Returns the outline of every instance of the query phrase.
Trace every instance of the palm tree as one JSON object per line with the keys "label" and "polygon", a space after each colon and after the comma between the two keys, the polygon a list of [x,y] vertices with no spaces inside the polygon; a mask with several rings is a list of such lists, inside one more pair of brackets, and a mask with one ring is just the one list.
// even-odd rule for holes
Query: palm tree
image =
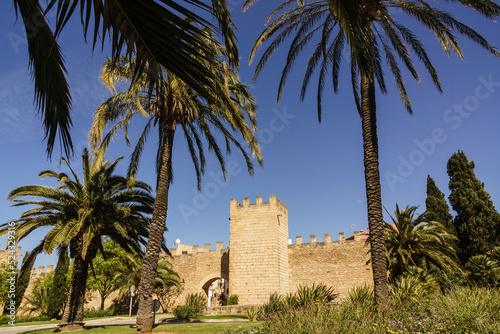
{"label": "palm tree", "polygon": [[457,238],[449,232],[443,224],[435,221],[426,221],[427,212],[417,215],[416,211],[419,207],[411,206],[407,206],[405,210],[400,210],[397,203],[393,218],[390,214],[392,220],[391,224],[385,224],[385,241],[387,252],[388,269],[392,278],[397,279],[402,276],[404,276],[415,267],[426,270],[433,266],[440,270],[447,269],[460,269],[454,243]]}
{"label": "palm tree", "polygon": [[[215,153],[225,178],[226,172],[223,154],[213,134],[216,130],[223,135],[227,152],[231,153],[231,143],[237,147],[245,158],[249,173],[253,173],[252,161],[232,132],[241,134],[261,165],[262,161],[260,149],[253,132],[256,127],[256,104],[252,95],[248,93],[247,86],[239,81],[237,73],[229,67],[223,59],[227,54],[226,50],[216,43],[209,31],[205,30],[207,44],[212,51],[205,55],[213,60],[207,60],[205,65],[211,68],[212,74],[218,78],[213,84],[216,88],[211,92],[212,98],[206,99],[178,77],[164,69],[162,87],[162,91],[149,91],[146,76],[133,82],[127,92],[116,93],[115,84],[120,81],[132,81],[137,65],[133,60],[122,58],[107,61],[102,68],[102,81],[116,94],[96,110],[91,133],[91,145],[107,147],[111,138],[123,127],[128,142],[127,130],[133,116],[140,114],[148,120],[143,132],[137,140],[131,159],[128,175],[132,177],[136,174],[141,153],[152,127],[157,126],[159,141],[156,160],[157,174],[157,190],[151,227],[148,243],[143,261],[139,289],[139,308],[137,320],[138,329],[142,332],[151,332],[153,319],[150,311],[154,286],[154,279],[159,257],[159,248],[165,229],[165,222],[167,214],[169,186],[172,180],[172,151],[174,136],[178,127],[182,128],[196,171],[199,191],[201,179],[205,166],[205,158],[202,138],[205,137],[211,150]],[[108,134],[103,138],[103,132],[106,124],[117,121]]]}
{"label": "palm tree", "polygon": [[[123,54],[129,57],[134,56],[138,65],[133,79],[146,75],[151,88],[159,89],[162,81],[162,66],[183,80],[205,97],[210,97],[211,84],[215,78],[204,63],[207,59],[195,50],[209,50],[202,40],[204,27],[210,27],[219,32],[228,50],[229,61],[232,66],[239,66],[239,58],[233,30],[234,25],[225,1],[213,0],[210,6],[199,0],[186,0],[182,2],[169,0],[143,0],[139,1],[111,0],[94,1],[90,0],[71,1],[63,0],[49,0],[44,10],[39,0],[13,0],[16,16],[21,15],[27,37],[30,69],[35,85],[35,95],[36,107],[41,112],[47,140],[47,154],[51,155],[58,130],[67,157],[73,151],[69,130],[72,124],[70,115],[71,101],[69,86],[65,78],[66,70],[62,53],[56,40],[71,16],[79,9],[85,38],[90,35],[94,49],[102,40],[103,46],[107,35],[112,41],[112,56]],[[57,8],[54,33],[45,20],[46,13],[53,8]],[[200,12],[200,16],[185,6],[195,6]],[[207,19],[207,15],[217,21],[217,29]],[[191,21],[185,21],[183,17],[188,17]]]}
{"label": "palm tree", "polygon": [[[279,103],[283,89],[289,74],[300,53],[305,50],[314,37],[319,35],[318,41],[307,63],[300,96],[303,101],[309,83],[315,71],[319,70],[317,97],[318,118],[321,123],[322,103],[322,96],[327,75],[331,71],[334,92],[338,94],[340,66],[344,47],[350,50],[350,63],[351,81],[358,113],[360,114],[363,133],[364,159],[367,206],[370,235],[375,296],[378,309],[382,309],[388,304],[387,276],[378,156],[378,141],[376,127],[376,105],[375,101],[376,81],[382,93],[387,92],[381,57],[384,55],[406,109],[411,114],[412,110],[400,67],[400,63],[409,70],[414,79],[420,80],[419,75],[413,64],[409,49],[413,50],[416,58],[423,63],[437,89],[441,92],[441,85],[436,71],[431,62],[423,45],[414,33],[404,25],[397,21],[391,13],[392,9],[399,9],[410,18],[422,24],[434,34],[446,54],[454,53],[463,59],[463,54],[456,37],[457,33],[471,40],[498,57],[500,53],[486,41],[481,35],[446,12],[430,5],[429,1],[391,0],[378,1],[374,0],[319,0],[306,3],[302,0],[287,0],[270,15],[267,21],[268,25],[254,44],[250,57],[251,63],[261,45],[272,37],[274,38],[261,57],[257,65],[254,76],[255,81],[274,51],[290,36],[294,36],[287,56],[286,63],[281,75],[277,99]],[[500,13],[500,6],[490,0],[480,1],[451,0],[446,3],[458,3],[477,11],[488,19],[494,20]],[[257,0],[246,0],[243,7],[246,8]]]}
{"label": "palm tree", "polygon": [[[84,299],[89,264],[102,246],[103,236],[108,237],[129,252],[141,252],[141,245],[145,245],[149,230],[149,220],[147,216],[152,212],[153,199],[150,193],[151,189],[147,184],[112,174],[121,158],[111,163],[103,161],[104,151],[99,151],[92,164],[87,150],[82,152],[83,180],[81,180],[67,161],[63,159],[70,170],[71,175],[48,170],[41,172],[39,176],[55,178],[61,185],[57,188],[35,185],[23,186],[9,192],[9,199],[15,202],[14,206],[34,205],[35,207],[24,212],[18,220],[13,222],[17,224],[16,237],[20,240],[39,228],[50,227],[49,231],[29,256],[34,257],[41,252],[52,253],[56,248],[67,247],[70,251],[70,257],[74,259],[72,276],[61,325],[69,329],[82,327]],[[9,222],[0,226],[0,235],[7,233]]]}
{"label": "palm tree", "polygon": [[[142,256],[138,255],[127,254],[119,267],[115,276],[115,280],[120,282],[120,296],[127,292],[132,285],[139,286],[141,276]],[[168,286],[175,286],[179,288],[181,287],[181,280],[179,275],[173,270],[172,265],[168,260],[164,259],[158,262],[155,278],[155,290]]]}

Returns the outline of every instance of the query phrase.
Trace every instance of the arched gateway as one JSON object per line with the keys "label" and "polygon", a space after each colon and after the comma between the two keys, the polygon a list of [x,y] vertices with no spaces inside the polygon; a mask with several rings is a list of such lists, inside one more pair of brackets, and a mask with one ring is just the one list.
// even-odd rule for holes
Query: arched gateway
{"label": "arched gateway", "polygon": [[170,260],[184,283],[182,294],[176,300],[174,305],[184,305],[186,294],[202,292],[206,294],[211,306],[218,306],[226,301],[229,295],[238,295],[240,305],[254,305],[266,302],[270,294],[276,292],[283,294],[294,291],[299,284],[323,283],[334,288],[341,296],[345,296],[348,290],[354,286],[372,283],[371,265],[367,265],[367,248],[363,239],[367,233],[354,232],[354,236],[346,240],[343,233],[339,233],[339,241],[330,241],[330,234],[325,234],[325,242],[316,242],[316,236],[312,235],[310,244],[302,243],[302,237],[296,237],[296,245],[288,242],[288,209],[275,195],[271,195],[268,203],[262,203],[262,197],[258,196],[255,204],[250,204],[248,198],[244,198],[242,205],[233,198],[230,203],[230,248],[223,249],[223,242],[217,242],[214,251],[208,243],[203,247],[178,244],[177,248],[169,250],[174,257]]}

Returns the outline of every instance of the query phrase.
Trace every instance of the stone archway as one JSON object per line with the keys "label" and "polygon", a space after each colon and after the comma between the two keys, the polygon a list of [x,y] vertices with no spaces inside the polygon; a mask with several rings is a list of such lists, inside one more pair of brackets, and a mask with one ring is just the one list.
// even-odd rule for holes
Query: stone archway
{"label": "stone archway", "polygon": [[219,277],[215,277],[208,280],[203,284],[202,288],[205,293],[207,297],[207,307],[214,307],[226,305],[228,296],[227,294],[228,290],[228,282],[226,279]]}

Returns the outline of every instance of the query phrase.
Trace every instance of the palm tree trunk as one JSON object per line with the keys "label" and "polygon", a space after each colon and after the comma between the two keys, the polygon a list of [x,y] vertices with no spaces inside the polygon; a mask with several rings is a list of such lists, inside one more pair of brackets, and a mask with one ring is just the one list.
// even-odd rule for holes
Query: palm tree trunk
{"label": "palm tree trunk", "polygon": [[361,109],[364,152],[365,182],[366,186],[367,208],[369,226],[373,274],[375,299],[378,311],[385,309],[388,305],[387,266],[387,262],[384,235],[382,203],[381,200],[381,188],[379,171],[378,150],[378,144],[376,120],[375,85],[373,67],[368,65],[369,70],[368,73],[361,71]]}
{"label": "palm tree trunk", "polygon": [[166,228],[165,223],[167,215],[168,201],[168,194],[171,178],[172,150],[175,131],[175,123],[172,123],[164,132],[162,155],[160,159],[160,164],[158,172],[158,177],[157,190],[151,223],[150,232],[141,270],[141,277],[138,289],[138,293],[139,305],[137,317],[137,330],[141,333],[151,333],[153,328],[152,303],[152,296],[154,289],[155,278],[159,257],[159,253],[162,245],[163,235]]}
{"label": "palm tree trunk", "polygon": [[84,304],[85,300],[86,285],[89,265],[96,256],[98,249],[98,245],[97,240],[93,240],[89,246],[85,257],[82,256],[83,234],[79,233],[75,238],[70,245],[71,256],[74,256],[74,266],[69,289],[61,323],[59,328],[61,332],[79,330],[83,329]]}
{"label": "palm tree trunk", "polygon": [[85,298],[86,283],[88,271],[89,261],[84,259],[81,255],[75,257],[73,270],[70,287],[60,326],[60,331],[71,331],[83,329],[83,309]]}

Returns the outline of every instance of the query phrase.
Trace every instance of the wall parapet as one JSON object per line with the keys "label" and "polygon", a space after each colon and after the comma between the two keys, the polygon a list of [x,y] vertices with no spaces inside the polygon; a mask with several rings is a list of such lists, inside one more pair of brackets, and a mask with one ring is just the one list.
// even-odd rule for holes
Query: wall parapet
{"label": "wall parapet", "polygon": [[47,274],[52,272],[54,268],[54,265],[47,265],[46,271],[44,266],[38,266],[37,268],[33,267],[31,271],[31,276],[39,275],[43,274]]}
{"label": "wall parapet", "polygon": [[255,204],[250,204],[250,200],[248,197],[244,197],[242,203],[240,203],[235,199],[230,199],[230,211],[232,212],[236,210],[276,210],[276,208],[284,214],[288,214],[287,210],[287,206],[276,197],[276,195],[269,195],[269,203],[262,203],[262,196],[256,196]]}
{"label": "wall parapet", "polygon": [[310,235],[310,243],[307,243],[303,242],[303,237],[301,236],[296,236],[295,239],[296,240],[295,244],[291,243],[289,245],[314,244],[319,244],[319,243],[323,244],[336,243],[353,242],[357,242],[367,239],[362,237],[364,231],[362,230],[360,231],[354,231],[354,236],[347,239],[345,238],[345,234],[344,232],[340,232],[338,241],[335,241],[331,240],[331,235],[329,234],[324,234],[324,242],[319,242],[317,239],[316,235]]}
{"label": "wall parapet", "polygon": [[209,243],[205,243],[202,248],[198,245],[194,245],[194,246],[182,244],[177,244],[177,248],[173,248],[169,249],[169,250],[173,257],[180,256],[193,255],[201,253],[220,252],[224,252],[228,250],[223,248],[223,242],[218,241],[220,242],[216,242],[216,246],[215,249],[212,249],[212,245]]}

